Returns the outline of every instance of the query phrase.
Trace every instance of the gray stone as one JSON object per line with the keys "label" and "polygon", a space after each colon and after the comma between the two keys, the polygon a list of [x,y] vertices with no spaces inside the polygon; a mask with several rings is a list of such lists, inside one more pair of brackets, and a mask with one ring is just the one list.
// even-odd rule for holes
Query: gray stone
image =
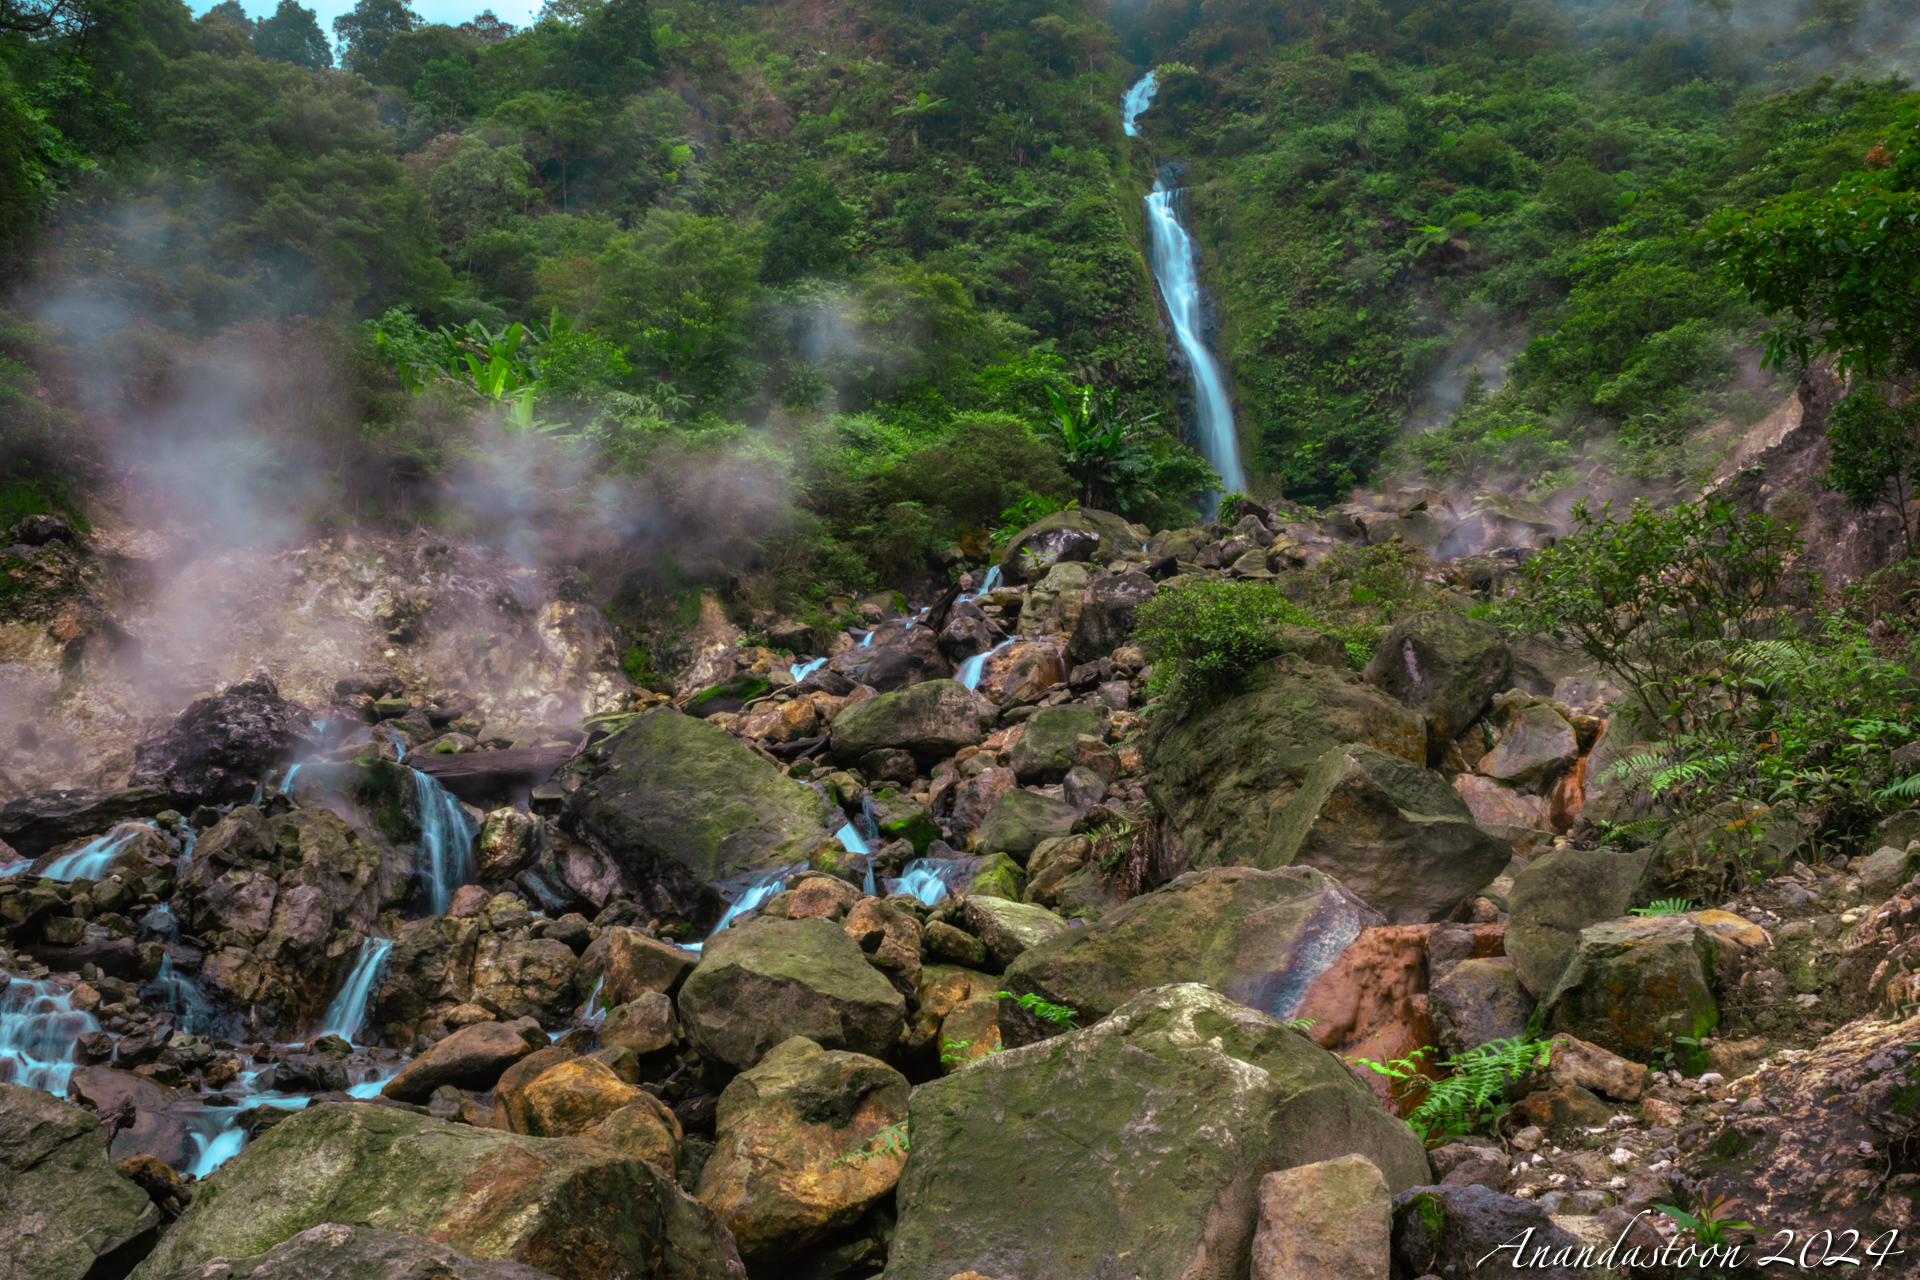
{"label": "gray stone", "polygon": [[1535,1003],[1520,982],[1511,960],[1503,956],[1464,960],[1433,981],[1428,994],[1428,1010],[1438,1044],[1451,1056],[1488,1042],[1523,1035]]}
{"label": "gray stone", "polygon": [[1380,1169],[1364,1156],[1355,1154],[1267,1174],[1260,1183],[1259,1216],[1253,1241],[1251,1280],[1388,1280],[1391,1268],[1391,1195]]}
{"label": "gray stone", "polygon": [[1650,851],[1584,850],[1561,848],[1534,858],[1515,878],[1509,898],[1510,915],[1504,943],[1523,985],[1536,997],[1545,993],[1561,973],[1582,929],[1592,924],[1624,915],[1635,899],[1652,859]]}
{"label": "gray stone", "polygon": [[103,1258],[156,1227],[160,1215],[145,1192],[118,1173],[109,1158],[98,1118],[41,1090],[0,1083],[0,1225],[7,1246],[0,1250],[0,1280],[81,1280]]}
{"label": "gray stone", "polygon": [[980,824],[970,844],[973,853],[986,855],[1005,853],[1022,862],[1043,840],[1070,834],[1080,814],[1070,804],[1031,792],[1012,790],[1003,794]]}
{"label": "gray stone", "polygon": [[993,967],[1003,969],[1027,951],[1068,933],[1068,926],[1062,918],[1039,906],[974,894],[966,899],[965,916],[967,927],[981,942]]}
{"label": "gray stone", "polygon": [[833,721],[831,745],[835,758],[844,764],[853,764],[869,753],[887,748],[908,751],[919,760],[929,763],[980,742],[979,714],[974,693],[954,680],[929,680],[897,692],[879,695],[845,708]]}

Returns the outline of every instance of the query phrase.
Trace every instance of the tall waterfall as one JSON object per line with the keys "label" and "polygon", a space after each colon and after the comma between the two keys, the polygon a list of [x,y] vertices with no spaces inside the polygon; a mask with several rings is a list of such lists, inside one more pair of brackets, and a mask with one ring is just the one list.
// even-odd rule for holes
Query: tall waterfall
{"label": "tall waterfall", "polygon": [[[1198,244],[1181,221],[1185,208],[1185,188],[1169,187],[1164,175],[1156,179],[1153,192],[1145,198],[1150,235],[1149,264],[1160,289],[1179,344],[1192,371],[1200,450],[1221,476],[1228,492],[1244,492],[1246,480],[1240,456],[1231,403],[1220,363],[1205,341],[1198,271]],[[1127,134],[1136,135],[1135,118],[1149,104],[1157,84],[1151,70],[1123,98],[1123,126]]]}

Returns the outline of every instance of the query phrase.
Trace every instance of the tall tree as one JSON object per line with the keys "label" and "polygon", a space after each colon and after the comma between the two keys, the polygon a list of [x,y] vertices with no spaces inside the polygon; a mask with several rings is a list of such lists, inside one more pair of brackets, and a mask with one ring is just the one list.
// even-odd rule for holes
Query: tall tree
{"label": "tall tree", "polygon": [[258,23],[254,36],[256,51],[261,57],[289,62],[313,70],[333,67],[333,52],[318,23],[316,11],[302,6],[295,0],[280,0],[275,13]]}
{"label": "tall tree", "polygon": [[394,37],[413,30],[421,24],[421,17],[402,0],[358,0],[352,11],[333,20],[335,33],[342,45],[341,62],[348,69],[364,75],[372,75],[383,51]]}

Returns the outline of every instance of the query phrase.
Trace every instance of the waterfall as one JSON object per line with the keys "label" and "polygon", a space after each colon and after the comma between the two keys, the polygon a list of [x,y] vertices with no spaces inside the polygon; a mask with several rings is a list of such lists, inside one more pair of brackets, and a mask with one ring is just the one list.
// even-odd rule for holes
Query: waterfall
{"label": "waterfall", "polygon": [[925,905],[931,907],[943,900],[955,884],[963,883],[977,871],[983,860],[979,858],[950,858],[924,857],[907,862],[898,880],[890,879],[885,883],[889,893],[907,893],[917,898]]}
{"label": "waterfall", "polygon": [[847,823],[831,834],[851,854],[870,854],[871,850],[858,827],[851,823]]}
{"label": "waterfall", "polygon": [[120,824],[106,835],[98,837],[57,859],[41,871],[40,878],[68,882],[81,878],[98,881],[109,872],[115,859],[127,844],[151,827],[142,821]]}
{"label": "waterfall", "polygon": [[351,1042],[363,1027],[376,986],[383,975],[387,958],[393,944],[391,940],[368,937],[361,943],[354,966],[326,1011],[316,1035],[336,1034]]}
{"label": "waterfall", "polygon": [[796,683],[803,680],[810,674],[828,662],[828,658],[822,657],[803,662],[797,662],[790,664],[789,670]]}
{"label": "waterfall", "polygon": [[1121,115],[1124,135],[1138,136],[1136,122],[1138,115],[1146,109],[1157,91],[1157,80],[1155,71],[1150,70],[1123,95]]}
{"label": "waterfall", "polygon": [[[720,883],[713,886],[730,904],[708,938],[716,935],[729,926],[734,919],[754,909],[783,889],[786,881],[795,872],[806,869],[806,864],[802,863],[754,874],[735,884]],[[686,949],[698,952],[704,943],[688,944]]]}
{"label": "waterfall", "polygon": [[[214,1012],[195,979],[176,972],[171,954],[163,953],[160,968],[156,976],[143,986],[139,994],[146,1002],[159,1004],[178,1015],[178,1029],[189,1034],[208,1036],[216,1032]],[[141,923],[141,941],[156,937],[165,943],[177,941],[179,930],[177,920],[167,905],[163,904],[151,909]]]}
{"label": "waterfall", "polygon": [[458,800],[432,777],[413,769],[416,792],[416,814],[420,832],[421,876],[427,889],[429,915],[445,915],[450,908],[454,890],[473,881],[476,873],[472,846],[477,830]]}
{"label": "waterfall", "polygon": [[74,1067],[75,1044],[81,1035],[101,1030],[97,1021],[90,1014],[72,1009],[71,992],[50,981],[12,977],[0,991],[0,1081],[27,1086],[63,1096]]}
{"label": "waterfall", "polygon": [[983,675],[986,662],[995,653],[1013,643],[1013,639],[1009,638],[983,653],[964,659],[955,677],[963,686],[970,690],[976,689]]}

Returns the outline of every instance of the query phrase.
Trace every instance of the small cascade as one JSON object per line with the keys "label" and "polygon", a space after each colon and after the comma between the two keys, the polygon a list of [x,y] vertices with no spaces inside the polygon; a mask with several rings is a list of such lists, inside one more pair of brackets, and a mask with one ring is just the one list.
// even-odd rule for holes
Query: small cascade
{"label": "small cascade", "polygon": [[34,859],[25,857],[17,857],[13,859],[0,864],[0,878],[14,875],[29,870]]}
{"label": "small cascade", "polygon": [[75,1065],[74,1048],[79,1037],[101,1029],[93,1015],[72,1008],[71,991],[51,981],[9,977],[0,995],[0,1082],[19,1084],[63,1096]]}
{"label": "small cascade", "polygon": [[877,888],[873,863],[870,857],[866,867],[863,885],[863,892],[868,896],[877,896]]}
{"label": "small cascade", "polygon": [[867,842],[861,834],[859,828],[852,823],[847,823],[831,834],[851,854],[869,855],[872,851]]}
{"label": "small cascade", "polygon": [[1150,70],[1127,91],[1122,100],[1121,115],[1124,134],[1130,137],[1139,136],[1136,119],[1150,104],[1157,91],[1157,72]]}
{"label": "small cascade", "polygon": [[857,820],[861,834],[870,845],[879,841],[880,835],[876,815],[870,795],[863,795],[861,814]]}
{"label": "small cascade", "polygon": [[[715,884],[715,888],[728,903],[728,908],[709,935],[709,939],[728,927],[734,919],[755,909],[784,888],[786,880],[793,874],[806,868],[806,864],[797,864],[751,875],[732,884]],[[704,943],[687,944],[687,949],[699,951]]]}
{"label": "small cascade", "polygon": [[870,647],[877,633],[877,628],[869,631],[856,647]]}
{"label": "small cascade", "polygon": [[927,906],[934,906],[946,898],[954,887],[967,881],[978,869],[982,859],[972,858],[942,858],[928,857],[912,860],[904,866],[900,878],[886,880],[887,892],[911,894]]}
{"label": "small cascade", "polygon": [[[190,1034],[206,1036],[216,1034],[214,1010],[194,978],[177,973],[171,955],[164,953],[159,971],[139,992],[143,1001],[160,1006],[175,1013],[179,1029]],[[169,907],[163,904],[151,909],[141,923],[142,941],[156,939],[166,944],[176,941],[179,933],[178,924]]]}
{"label": "small cascade", "polygon": [[366,1020],[373,995],[383,975],[388,955],[393,945],[392,940],[368,937],[361,944],[353,967],[324,1014],[315,1035],[336,1034],[351,1042],[360,1032]]}
{"label": "small cascade", "polygon": [[40,872],[41,878],[67,882],[80,878],[99,881],[107,875],[120,852],[132,841],[152,827],[140,821],[119,824],[113,830],[58,858]]}
{"label": "small cascade", "polygon": [[962,663],[956,676],[957,681],[970,690],[976,689],[984,671],[984,667],[993,654],[1013,643],[1014,639],[1010,638],[984,652],[965,659]]}
{"label": "small cascade", "polygon": [[796,683],[806,678],[809,674],[825,665],[830,659],[821,657],[802,662],[796,662],[790,665],[789,671]]}
{"label": "small cascade", "polygon": [[597,1027],[605,1018],[605,1010],[600,1007],[601,995],[604,985],[604,969],[596,977],[593,988],[578,1015],[577,1020]]}
{"label": "small cascade", "polygon": [[473,880],[477,874],[472,847],[477,830],[460,802],[433,777],[413,769],[416,792],[416,816],[420,831],[420,874],[427,891],[428,915],[445,915],[450,908],[454,891]]}

